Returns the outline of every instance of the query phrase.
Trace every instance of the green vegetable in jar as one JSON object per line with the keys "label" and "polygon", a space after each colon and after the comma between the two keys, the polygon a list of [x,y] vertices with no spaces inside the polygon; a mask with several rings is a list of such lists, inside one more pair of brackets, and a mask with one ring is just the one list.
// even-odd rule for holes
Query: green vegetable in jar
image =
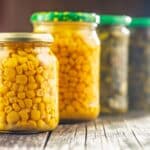
{"label": "green vegetable in jar", "polygon": [[130,44],[129,63],[130,67],[129,78],[129,89],[130,107],[131,109],[135,109],[150,110],[150,18],[134,18],[130,26],[131,32]]}
{"label": "green vegetable in jar", "polygon": [[101,40],[101,50],[102,48],[101,57],[101,107],[102,113],[122,113],[127,111],[128,109],[127,87],[128,87],[127,83],[128,69],[128,50],[129,30],[125,27],[125,23],[123,21],[128,16],[111,16],[103,15],[105,16],[101,16],[101,23],[102,25],[98,31],[99,32],[99,36]]}

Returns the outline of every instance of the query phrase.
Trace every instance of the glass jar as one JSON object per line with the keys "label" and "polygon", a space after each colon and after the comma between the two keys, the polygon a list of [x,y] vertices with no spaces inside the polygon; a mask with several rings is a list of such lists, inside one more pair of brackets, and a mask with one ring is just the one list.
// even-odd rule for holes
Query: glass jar
{"label": "glass jar", "polygon": [[50,50],[50,43],[52,42],[52,38],[49,34],[23,33],[0,33],[0,132],[34,132],[52,130],[57,126],[59,117],[58,114],[58,90],[57,79],[58,81],[57,72],[57,60],[53,54]]}
{"label": "glass jar", "polygon": [[99,113],[99,67],[100,47],[100,43],[95,29],[97,25],[96,23],[99,19],[97,15],[88,13],[64,12],[48,12],[42,13],[34,13],[31,18],[32,24],[33,22],[34,32],[44,32],[52,34],[54,36],[53,51],[57,57],[59,61],[60,66],[59,77],[59,91],[60,99],[59,103],[60,115],[60,119],[64,121],[90,120],[96,118]]}
{"label": "glass jar", "polygon": [[101,18],[101,23],[98,29],[99,37],[101,40],[101,46],[102,50],[101,57],[101,90],[101,109],[102,113],[122,113],[126,112],[128,108],[127,89],[128,61],[128,50],[129,30],[125,27],[131,22],[131,18],[127,16],[120,16],[106,15],[102,15]]}
{"label": "glass jar", "polygon": [[133,109],[138,109],[150,111],[150,18],[133,18],[133,19],[130,25],[131,34],[129,60],[130,69],[129,76],[129,88],[130,108]]}

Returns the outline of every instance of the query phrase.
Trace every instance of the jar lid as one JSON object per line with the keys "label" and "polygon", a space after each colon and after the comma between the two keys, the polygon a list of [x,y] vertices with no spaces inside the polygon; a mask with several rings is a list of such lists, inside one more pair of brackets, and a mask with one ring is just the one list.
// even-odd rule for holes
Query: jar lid
{"label": "jar lid", "polygon": [[27,33],[21,32],[15,33],[11,32],[13,33],[0,33],[0,42],[53,42],[53,37],[49,34],[32,33],[29,33],[25,32]]}
{"label": "jar lid", "polygon": [[99,23],[99,16],[94,13],[90,13],[78,12],[61,12],[54,11],[50,12],[37,12],[33,13],[30,19],[32,23],[37,22],[51,22],[49,21],[56,22],[60,22],[60,21],[64,22],[68,21],[73,22],[86,22],[95,23]]}
{"label": "jar lid", "polygon": [[101,25],[125,25],[125,26],[130,24],[132,19],[130,18],[132,17],[121,15],[100,15],[100,19]]}
{"label": "jar lid", "polygon": [[141,17],[139,18],[132,18],[132,21],[130,25],[128,26],[131,27],[150,27],[150,17],[145,18],[147,17]]}

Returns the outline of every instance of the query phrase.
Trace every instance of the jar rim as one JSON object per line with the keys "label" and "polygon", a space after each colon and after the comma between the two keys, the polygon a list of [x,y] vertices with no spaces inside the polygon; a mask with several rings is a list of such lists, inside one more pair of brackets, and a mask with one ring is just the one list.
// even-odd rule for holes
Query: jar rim
{"label": "jar rim", "polygon": [[124,15],[110,15],[104,14],[106,15],[100,15],[100,20],[101,24],[99,25],[122,25],[126,26],[130,24],[132,20],[132,18],[128,16]]}
{"label": "jar rim", "polygon": [[130,25],[128,26],[131,27],[150,27],[150,17],[134,17],[136,18],[132,18],[132,21]]}
{"label": "jar rim", "polygon": [[95,23],[99,23],[99,17],[96,13],[80,12],[72,12],[66,11],[62,12],[56,11],[51,11],[47,12],[37,12],[33,13],[31,17],[30,18],[31,23],[38,22],[69,22],[67,21],[74,22],[84,22]]}
{"label": "jar rim", "polygon": [[0,42],[53,42],[53,38],[51,34],[36,33],[24,32],[12,32],[8,33],[0,33]]}

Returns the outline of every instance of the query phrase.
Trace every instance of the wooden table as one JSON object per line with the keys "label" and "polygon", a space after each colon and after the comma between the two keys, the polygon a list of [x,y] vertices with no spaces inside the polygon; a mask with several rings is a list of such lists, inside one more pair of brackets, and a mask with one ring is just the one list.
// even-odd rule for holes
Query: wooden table
{"label": "wooden table", "polygon": [[150,113],[138,112],[133,112],[128,114],[119,116],[102,116],[94,121],[81,123],[71,124],[67,124],[59,125],[56,131],[37,134],[24,135],[4,134],[0,134],[0,150],[11,149],[39,149],[62,150],[102,150],[100,149],[107,150],[128,150],[130,149],[135,150],[142,149],[146,150],[150,150]]}

